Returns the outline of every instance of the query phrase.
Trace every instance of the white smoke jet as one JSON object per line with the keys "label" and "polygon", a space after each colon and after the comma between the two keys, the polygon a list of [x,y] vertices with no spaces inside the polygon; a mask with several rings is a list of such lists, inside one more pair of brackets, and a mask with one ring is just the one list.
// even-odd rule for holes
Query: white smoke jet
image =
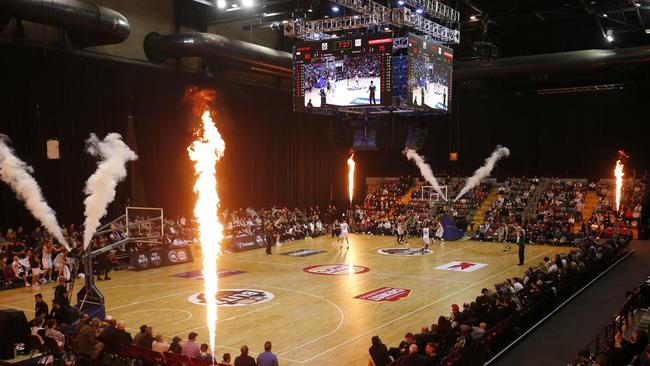
{"label": "white smoke jet", "polygon": [[32,214],[54,237],[57,241],[65,247],[69,252],[70,249],[59,225],[54,210],[49,207],[42,194],[42,192],[37,182],[31,175],[33,168],[17,157],[12,148],[7,145],[11,141],[7,135],[0,134],[0,179],[9,185],[14,191],[19,199],[25,202],[26,207]]}
{"label": "white smoke jet", "polygon": [[129,161],[135,160],[139,157],[122,141],[121,135],[117,133],[109,133],[103,140],[99,140],[95,134],[91,133],[87,141],[87,152],[93,156],[99,157],[98,168],[87,180],[85,189],[86,199],[84,200],[85,208],[84,236],[83,245],[84,250],[86,250],[96,230],[100,223],[100,219],[107,213],[107,205],[114,200],[116,193],[116,185],[127,176],[126,163]]}
{"label": "white smoke jet", "polygon": [[438,182],[433,173],[430,165],[426,163],[423,157],[418,154],[414,149],[406,148],[403,152],[409,161],[410,160],[415,162],[419,169],[421,174],[429,184],[431,184],[440,197],[446,200],[446,196],[444,195]]}
{"label": "white smoke jet", "polygon": [[510,155],[509,148],[498,145],[496,149],[492,153],[485,161],[484,165],[477,169],[471,177],[467,181],[466,185],[462,189],[454,200],[454,203],[470,190],[478,185],[482,180],[490,175],[497,161],[501,159]]}

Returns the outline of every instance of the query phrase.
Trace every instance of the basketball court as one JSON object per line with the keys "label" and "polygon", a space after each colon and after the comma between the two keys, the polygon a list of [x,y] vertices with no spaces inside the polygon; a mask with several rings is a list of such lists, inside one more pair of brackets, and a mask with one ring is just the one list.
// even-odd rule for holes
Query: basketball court
{"label": "basketball court", "polygon": [[[491,287],[494,283],[523,273],[523,268],[517,265],[516,248],[510,253],[503,253],[501,244],[464,241],[448,242],[445,247],[432,245],[433,253],[419,254],[421,239],[411,238],[406,246],[397,245],[395,237],[350,235],[350,251],[334,247],[335,240],[329,236],[290,242],[274,248],[274,255],[266,255],[262,249],[239,253],[224,253],[219,262],[219,288],[226,291],[220,293],[218,313],[217,354],[219,358],[225,351],[237,356],[240,345],[247,344],[253,352],[260,352],[264,341],[271,339],[282,365],[315,365],[328,363],[340,365],[365,365],[371,336],[379,334],[387,345],[396,345],[407,331],[417,331],[424,325],[431,325],[441,315],[449,315],[451,304],[473,301],[483,287]],[[96,282],[106,298],[107,314],[125,322],[133,334],[141,324],[152,324],[155,333],[161,332],[168,343],[175,334],[185,338],[190,331],[198,332],[200,342],[208,339],[202,295],[201,265],[198,245],[194,247],[196,262],[138,272],[122,271],[111,273],[112,281]],[[0,292],[1,306],[24,310],[29,319],[33,314],[33,290],[22,288]],[[526,265],[532,265],[567,248],[528,245],[526,249]],[[53,298],[53,285],[47,284],[40,289],[46,299]]]}

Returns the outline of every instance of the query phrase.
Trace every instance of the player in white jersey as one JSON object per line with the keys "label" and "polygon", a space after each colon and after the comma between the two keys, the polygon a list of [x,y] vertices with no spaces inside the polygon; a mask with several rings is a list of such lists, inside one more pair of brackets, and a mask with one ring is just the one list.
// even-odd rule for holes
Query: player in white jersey
{"label": "player in white jersey", "polygon": [[340,231],[341,247],[344,239],[346,243],[346,248],[349,249],[349,245],[348,234],[349,227],[347,223],[348,222],[342,221],[340,225]]}
{"label": "player in white jersey", "polygon": [[441,223],[441,221],[438,221],[437,223],[435,237],[440,240],[440,245],[443,246],[445,245],[444,238],[444,228]]}
{"label": "player in white jersey", "polygon": [[401,244],[405,244],[405,231],[404,224],[403,222],[399,222],[397,225],[397,243],[401,245]]}
{"label": "player in white jersey", "polygon": [[421,248],[421,253],[424,254],[428,248],[430,243],[429,231],[429,227],[428,226],[424,226],[422,230],[422,235],[423,245],[424,243],[422,250]]}

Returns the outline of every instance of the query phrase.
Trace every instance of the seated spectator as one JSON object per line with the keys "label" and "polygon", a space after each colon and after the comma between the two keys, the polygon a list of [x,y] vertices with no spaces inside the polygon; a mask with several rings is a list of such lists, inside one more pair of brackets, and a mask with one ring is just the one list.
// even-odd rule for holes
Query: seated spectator
{"label": "seated spectator", "polygon": [[169,351],[170,347],[170,345],[164,341],[162,334],[158,333],[154,338],[154,340],[152,343],[152,350],[160,353]]}
{"label": "seated spectator", "polygon": [[60,349],[63,350],[63,349],[65,345],[65,335],[62,333],[56,330],[56,326],[57,324],[55,319],[50,319],[47,324],[47,328],[45,332],[45,336],[48,337],[53,338],[56,342]]}
{"label": "seated spectator", "polygon": [[198,358],[199,359],[203,360],[210,361],[214,364],[215,360],[212,355],[208,352],[209,348],[208,344],[204,343],[203,342],[200,346],[200,354]]}
{"label": "seated spectator", "polygon": [[81,328],[85,325],[89,324],[90,320],[89,316],[87,313],[83,313],[80,318],[76,323],[74,326],[73,331],[73,335],[74,335],[78,334]]}
{"label": "seated spectator", "polygon": [[260,353],[257,358],[257,366],[278,366],[278,360],[275,354],[272,353],[272,345],[270,341],[266,341],[264,345],[264,352]]}
{"label": "seated spectator", "polygon": [[84,325],[79,332],[74,340],[76,346],[80,353],[90,356],[92,360],[96,360],[104,347],[103,343],[97,340],[97,334],[101,321],[97,318],[93,318],[88,325]]}
{"label": "seated spectator", "polygon": [[169,347],[169,351],[176,354],[182,354],[182,346],[180,345],[181,339],[180,337],[176,336],[174,338],[173,336],[172,342]]}
{"label": "seated spectator", "polygon": [[426,366],[427,360],[425,357],[418,353],[418,346],[415,344],[411,344],[408,351],[409,353],[401,358],[398,362],[398,366]]}
{"label": "seated spectator", "polygon": [[370,358],[369,362],[369,366],[386,366],[390,364],[391,360],[389,356],[387,347],[382,343],[379,336],[373,336],[371,340],[372,344],[369,350]]}
{"label": "seated spectator", "polygon": [[43,327],[44,321],[45,320],[41,317],[36,317],[32,322],[31,330],[30,334],[38,337],[42,345],[43,343],[44,345],[45,330]]}
{"label": "seated spectator", "polygon": [[248,347],[246,345],[242,346],[240,350],[241,354],[235,358],[234,366],[257,366],[256,362],[254,358],[248,355],[249,351]]}
{"label": "seated spectator", "polygon": [[112,353],[116,353],[120,351],[126,344],[133,344],[133,340],[130,333],[125,331],[125,321],[117,321],[115,327],[110,327],[104,330],[101,336],[102,340],[106,347],[106,351]]}
{"label": "seated spectator", "polygon": [[231,357],[230,353],[224,353],[223,358],[222,356],[222,361],[217,364],[219,366],[233,366],[231,362]]}
{"label": "seated spectator", "polygon": [[141,325],[139,329],[140,329],[140,332],[135,335],[134,340],[134,344],[136,344],[136,345],[140,343],[142,338],[146,335],[146,331],[147,325]]}
{"label": "seated spectator", "polygon": [[152,349],[152,345],[154,341],[153,332],[152,326],[146,326],[145,328],[145,332],[143,336],[139,337],[135,344],[140,347],[151,349]]}
{"label": "seated spectator", "polygon": [[438,347],[435,343],[431,342],[427,342],[425,349],[425,352],[427,360],[427,365],[439,365],[441,360],[441,359],[438,353]]}
{"label": "seated spectator", "polygon": [[188,336],[188,340],[181,344],[182,348],[182,354],[188,357],[193,358],[198,358],[200,355],[200,347],[196,342],[196,338],[198,334],[194,332],[190,332]]}
{"label": "seated spectator", "polygon": [[47,304],[43,301],[43,295],[39,293],[35,295],[35,316],[36,318],[40,317],[44,319],[48,317],[49,311]]}

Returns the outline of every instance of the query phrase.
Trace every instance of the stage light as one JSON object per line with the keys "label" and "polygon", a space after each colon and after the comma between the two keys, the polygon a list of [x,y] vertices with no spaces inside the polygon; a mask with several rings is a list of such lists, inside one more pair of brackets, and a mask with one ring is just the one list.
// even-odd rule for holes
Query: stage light
{"label": "stage light", "polygon": [[308,12],[311,13],[313,12],[313,9],[310,8],[309,10],[308,8]]}
{"label": "stage light", "polygon": [[227,5],[226,0],[217,0],[216,4],[219,9],[225,9]]}
{"label": "stage light", "polygon": [[417,14],[421,14],[423,13],[423,9],[421,8],[417,8],[416,11]]}
{"label": "stage light", "polygon": [[474,15],[472,15],[469,17],[470,21],[476,21],[477,19],[478,18]]}
{"label": "stage light", "polygon": [[236,3],[232,3],[234,4],[231,4],[231,8],[234,8],[235,9],[239,7],[240,6]]}
{"label": "stage light", "polygon": [[645,33],[648,34],[650,34],[650,29],[645,29]]}
{"label": "stage light", "polygon": [[241,0],[242,2],[242,6],[245,7],[252,7],[255,3],[255,1],[253,0]]}
{"label": "stage light", "polygon": [[353,18],[355,19],[359,19],[359,15],[354,15]]}
{"label": "stage light", "polygon": [[398,0],[397,2],[398,6],[403,6],[405,3],[405,1],[403,0]]}
{"label": "stage light", "polygon": [[613,36],[609,36],[609,34],[606,38],[608,42],[613,42],[614,39]]}
{"label": "stage light", "polygon": [[283,19],[282,24],[287,24],[290,22],[288,20],[284,20]]}
{"label": "stage light", "polygon": [[608,17],[607,13],[603,13],[603,17],[606,18]]}
{"label": "stage light", "polygon": [[611,29],[607,29],[606,34],[606,38],[608,42],[613,42],[614,40],[613,34],[613,30]]}
{"label": "stage light", "polygon": [[384,30],[385,31],[387,32],[391,30],[390,29],[389,27],[385,27]]}
{"label": "stage light", "polygon": [[331,10],[335,13],[339,12],[340,8],[338,6],[334,5],[335,6],[332,6]]}

